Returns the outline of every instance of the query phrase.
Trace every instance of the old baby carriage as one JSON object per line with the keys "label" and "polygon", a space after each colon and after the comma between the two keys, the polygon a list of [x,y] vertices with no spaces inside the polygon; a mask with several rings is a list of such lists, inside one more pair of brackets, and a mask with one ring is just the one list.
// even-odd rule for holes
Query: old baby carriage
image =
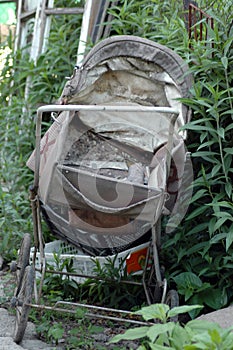
{"label": "old baby carriage", "polygon": [[[163,303],[171,297],[167,291],[166,281],[161,275],[158,250],[160,243],[160,218],[164,214],[174,217],[180,213],[181,191],[188,156],[185,150],[184,143],[185,133],[178,130],[189,120],[188,110],[178,99],[187,95],[190,87],[190,78],[187,74],[187,68],[180,56],[166,47],[150,41],[132,36],[118,36],[103,40],[90,51],[80,67],[75,67],[74,73],[65,86],[59,104],[40,107],[37,113],[36,138],[36,147],[27,164],[35,172],[34,183],[31,189],[31,202],[33,210],[34,232],[34,257],[29,265],[30,245],[30,235],[25,236],[20,250],[17,266],[17,286],[13,300],[17,313],[15,342],[21,341],[26,326],[28,311],[32,305],[32,297],[35,263],[38,252],[40,256],[41,285],[45,268],[45,259],[43,237],[41,226],[41,212],[55,236],[74,246],[88,256],[103,257],[127,251],[129,254],[142,245],[147,247],[142,276],[142,282],[148,303],[157,302],[145,276],[148,269],[148,260],[152,255],[153,263],[149,269],[154,271],[155,289],[162,289],[161,298]],[[42,138],[41,136],[42,114],[50,111],[54,122]],[[42,287],[35,296],[38,301]]]}

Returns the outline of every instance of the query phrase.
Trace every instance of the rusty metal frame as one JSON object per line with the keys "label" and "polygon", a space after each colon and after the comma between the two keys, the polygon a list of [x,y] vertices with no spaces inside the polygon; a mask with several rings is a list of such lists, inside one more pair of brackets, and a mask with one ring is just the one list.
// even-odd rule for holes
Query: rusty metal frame
{"label": "rusty metal frame", "polygon": [[[202,10],[193,4],[189,4],[188,23],[188,30],[189,38],[190,42],[192,38],[196,41],[201,41],[205,40],[205,42],[208,38],[208,24],[213,31],[214,29],[214,21],[213,17],[212,17]],[[211,48],[213,48],[215,43],[211,43]],[[189,47],[192,49],[192,47],[191,42]],[[205,35],[204,34],[204,30],[206,30]],[[198,34],[198,30],[199,28],[199,32]]]}

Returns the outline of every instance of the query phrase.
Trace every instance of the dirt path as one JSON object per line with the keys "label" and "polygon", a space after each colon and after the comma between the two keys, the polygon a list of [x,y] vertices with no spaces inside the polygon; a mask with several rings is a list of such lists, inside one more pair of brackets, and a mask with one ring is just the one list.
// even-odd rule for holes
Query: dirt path
{"label": "dirt path", "polygon": [[[10,306],[10,301],[15,287],[14,284],[14,279],[10,273],[5,274],[0,271],[0,350],[18,350],[22,349],[29,350],[65,350],[66,347],[64,338],[59,345],[60,346],[48,344],[38,339],[35,328],[35,326],[32,322],[28,322],[23,340],[18,346],[13,340],[15,321],[15,317],[13,314],[14,310]],[[93,350],[97,348],[100,349],[109,349],[117,348],[113,345],[107,345],[109,340],[116,334],[124,330],[123,326],[119,324],[113,327],[106,323],[106,326],[103,322],[100,332],[91,335],[92,344],[90,349],[90,344],[82,343],[82,345],[78,345],[77,349],[83,350],[89,349]],[[135,342],[128,342],[124,343],[122,349],[136,349],[139,345]],[[96,323],[93,319],[94,325],[98,325],[98,319]],[[78,325],[74,324],[70,327],[75,327]]]}

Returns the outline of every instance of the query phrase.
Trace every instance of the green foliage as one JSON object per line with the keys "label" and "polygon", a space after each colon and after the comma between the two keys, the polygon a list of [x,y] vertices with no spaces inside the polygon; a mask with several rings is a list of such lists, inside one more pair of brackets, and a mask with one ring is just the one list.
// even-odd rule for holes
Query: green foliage
{"label": "green foliage", "polygon": [[[46,298],[53,302],[57,300],[73,300],[77,297],[78,289],[78,285],[76,281],[70,277],[70,273],[75,273],[75,269],[73,267],[73,260],[68,258],[64,259],[60,259],[60,253],[54,253],[54,264],[47,263],[47,269],[51,271],[50,273],[46,273],[43,285],[43,291]],[[68,275],[56,274],[56,271],[62,271]]]}
{"label": "green foliage", "polygon": [[[233,265],[232,260],[233,249],[232,178],[232,154],[232,134],[233,96],[232,91],[233,69],[233,25],[233,8],[232,1],[197,1],[199,7],[214,18],[214,29],[203,21],[203,31],[209,35],[201,41],[189,41],[184,22],[183,1],[147,1],[122,1],[111,10],[113,17],[113,28],[117,34],[132,34],[145,37],[166,45],[179,53],[189,64],[194,80],[190,98],[183,99],[183,103],[191,107],[193,114],[191,122],[184,127],[188,132],[188,149],[191,151],[194,171],[193,194],[189,209],[184,221],[170,234],[163,237],[162,255],[170,284],[174,284],[183,298],[183,302],[204,304],[208,309],[218,309],[230,303],[233,297],[232,286]],[[213,291],[215,298],[210,295]]]}
{"label": "green foliage", "polygon": [[[65,77],[71,75],[75,63],[82,16],[77,15],[52,16],[51,27],[51,33],[46,52],[40,56],[36,63],[29,59],[27,48],[20,50],[14,54],[13,50],[14,42],[11,34],[8,38],[8,42],[2,43],[0,53],[6,49],[11,52],[7,55],[3,70],[0,74],[1,87],[0,98],[1,107],[0,112],[1,129],[0,134],[0,158],[1,162],[0,177],[0,225],[1,229],[0,236],[0,253],[6,261],[10,261],[15,256],[22,237],[25,232],[33,232],[30,204],[29,200],[28,189],[33,181],[33,173],[25,166],[26,162],[34,147],[35,135],[34,119],[36,110],[41,104],[54,103],[59,97],[65,83]],[[25,89],[27,83],[30,87],[29,94],[25,96]],[[58,7],[64,5],[64,1],[60,0],[55,2]],[[68,6],[75,6],[77,1],[70,1]]]}
{"label": "green foliage", "polygon": [[125,259],[118,260],[117,254],[113,259],[107,257],[105,262],[102,266],[97,259],[94,259],[95,265],[93,272],[97,279],[88,278],[81,286],[82,292],[82,298],[84,298],[98,304],[128,310],[140,305],[145,301],[145,297],[143,289],[141,285],[140,286],[124,283],[121,281],[126,281],[131,282],[136,280],[136,276],[127,273]]}
{"label": "green foliage", "polygon": [[49,328],[48,333],[48,338],[50,339],[54,339],[55,343],[57,344],[59,339],[61,339],[64,333],[64,330],[63,325],[60,321],[59,323],[55,323],[52,327]]}
{"label": "green foliage", "polygon": [[184,296],[185,303],[201,303],[212,309],[218,309],[232,302],[232,280],[233,272],[232,268],[233,240],[232,231],[233,227],[232,200],[232,125],[233,102],[232,85],[233,77],[232,70],[233,66],[232,23],[232,4],[229,3],[229,7],[221,7],[220,15],[213,14],[215,22],[214,30],[209,29],[209,37],[207,42],[193,42],[189,58],[191,70],[195,81],[189,98],[182,101],[191,107],[193,112],[193,117],[191,122],[185,126],[190,136],[188,146],[192,154],[195,176],[193,184],[193,196],[189,210],[183,223],[172,236],[164,237],[164,256],[169,255],[171,279],[176,283],[179,293]]}
{"label": "green foliage", "polygon": [[[47,300],[51,302],[55,302],[58,300],[87,301],[87,303],[95,304],[129,310],[133,308],[138,307],[145,302],[145,298],[144,291],[141,285],[134,285],[125,283],[121,281],[131,282],[135,281],[136,277],[132,275],[127,274],[125,262],[123,258],[118,265],[118,257],[116,256],[112,259],[106,257],[106,261],[102,266],[97,259],[93,259],[95,266],[92,273],[96,278],[87,278],[83,283],[78,283],[70,274],[75,273],[76,271],[73,266],[73,260],[68,258],[61,258],[59,253],[54,253],[54,264],[47,263],[47,268],[52,272],[46,273],[43,285],[43,292]],[[56,271],[62,271],[69,274],[65,276],[60,274],[56,274]]]}
{"label": "green foliage", "polygon": [[62,314],[62,318],[63,322],[61,322],[61,314],[57,313],[53,311],[48,311],[44,312],[38,316],[38,313],[31,313],[31,317],[33,321],[36,326],[36,330],[38,335],[47,342],[52,343],[58,345],[60,341],[65,342],[65,349],[67,350],[71,349],[88,348],[94,348],[93,344],[94,340],[92,336],[101,332],[103,332],[103,327],[93,324],[85,318],[86,314],[86,310],[80,309],[82,308],[77,308],[76,313],[72,316],[68,314]]}
{"label": "green foliage", "polygon": [[181,52],[184,54],[184,47],[188,45],[188,36],[183,19],[184,19],[183,5],[183,1],[169,0],[165,1],[155,0],[150,1],[138,0],[120,0],[109,12],[113,15],[112,26],[112,34],[123,35],[134,35],[150,39],[165,45],[169,42],[169,47]]}
{"label": "green foliage", "polygon": [[143,308],[135,314],[140,314],[147,321],[153,319],[158,319],[161,323],[129,329],[125,333],[116,335],[109,343],[115,343],[124,340],[131,340],[142,339],[143,343],[139,346],[138,350],[145,350],[149,349],[154,350],[166,349],[175,350],[215,350],[213,349],[229,350],[233,349],[233,335],[232,331],[233,327],[226,329],[222,329],[218,324],[201,320],[197,320],[189,321],[185,326],[178,323],[168,322],[169,318],[173,317],[180,314],[192,311],[202,307],[198,305],[177,307],[170,310],[166,304],[155,304]]}

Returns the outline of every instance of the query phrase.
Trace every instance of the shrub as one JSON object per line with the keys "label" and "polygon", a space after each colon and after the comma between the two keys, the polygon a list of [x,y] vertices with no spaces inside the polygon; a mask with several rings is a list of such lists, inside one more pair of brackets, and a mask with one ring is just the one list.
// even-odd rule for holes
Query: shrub
{"label": "shrub", "polygon": [[157,324],[128,329],[125,333],[116,335],[109,343],[115,343],[121,340],[131,340],[142,339],[142,345],[138,346],[138,350],[145,350],[149,349],[154,350],[182,350],[208,350],[212,349],[231,350],[233,349],[233,338],[232,327],[223,330],[218,324],[207,321],[199,320],[195,320],[189,321],[185,326],[178,323],[170,322],[168,318],[200,308],[199,305],[177,307],[170,310],[166,304],[155,304],[143,308],[135,314],[141,314],[145,321],[154,320],[160,321]]}

